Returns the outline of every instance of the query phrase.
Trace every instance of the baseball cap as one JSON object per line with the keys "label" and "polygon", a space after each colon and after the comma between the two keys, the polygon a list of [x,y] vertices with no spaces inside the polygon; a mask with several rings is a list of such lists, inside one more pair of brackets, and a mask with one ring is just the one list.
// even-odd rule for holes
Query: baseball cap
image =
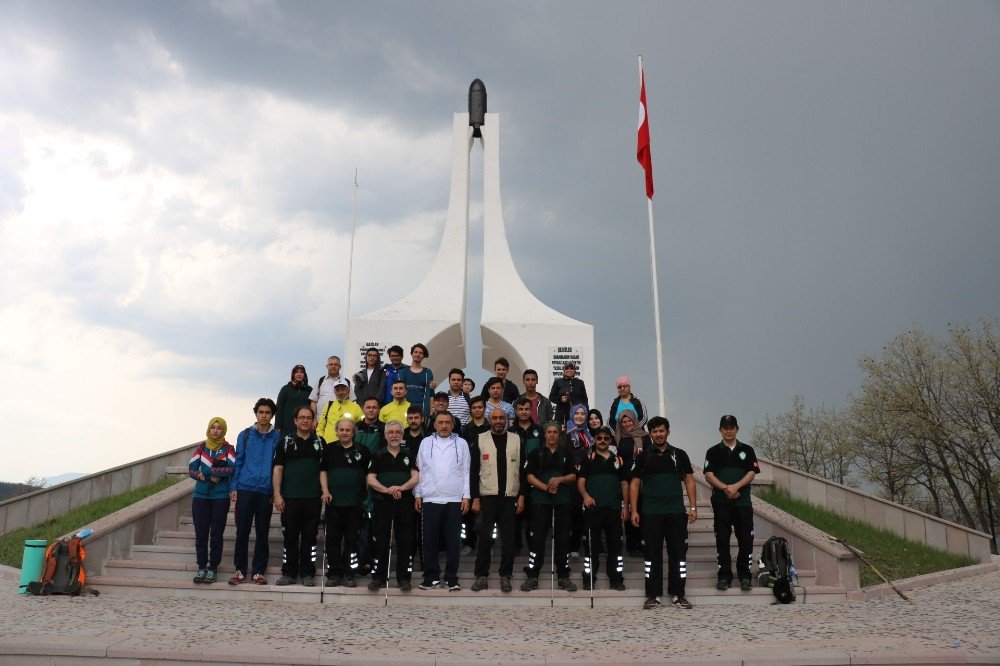
{"label": "baseball cap", "polygon": [[738,428],[738,425],[736,417],[732,415],[723,415],[720,420],[720,428]]}
{"label": "baseball cap", "polygon": [[341,378],[334,381],[333,386],[335,390],[338,387],[343,386],[349,388],[350,384],[349,381],[343,378]]}

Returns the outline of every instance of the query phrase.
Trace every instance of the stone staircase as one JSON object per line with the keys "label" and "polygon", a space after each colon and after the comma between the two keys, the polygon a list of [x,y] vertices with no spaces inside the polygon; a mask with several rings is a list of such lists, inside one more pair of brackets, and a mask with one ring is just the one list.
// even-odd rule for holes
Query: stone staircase
{"label": "stone staircase", "polygon": [[[266,573],[270,583],[265,586],[249,584],[230,586],[226,581],[233,572],[232,558],[235,529],[231,512],[226,529],[222,564],[219,570],[220,581],[212,585],[194,584],[192,578],[196,572],[194,538],[188,498],[186,512],[182,501],[177,501],[178,513],[172,525],[156,528],[149,538],[137,538],[124,558],[111,553],[103,561],[103,571],[98,575],[90,575],[88,582],[103,593],[117,595],[206,597],[216,599],[260,599],[319,603],[321,593],[319,575],[314,589],[298,585],[280,587],[272,585],[280,574],[282,547],[280,519],[277,513],[273,517],[269,540],[271,566]],[[526,593],[518,589],[525,576],[522,570],[527,561],[525,550],[515,560],[513,581],[514,591],[506,594],[499,592],[499,577],[494,573],[489,577],[490,589],[472,593],[474,554],[462,555],[458,579],[463,589],[455,593],[442,590],[423,591],[415,588],[421,579],[418,557],[414,567],[414,589],[406,594],[396,589],[393,571],[397,551],[393,548],[390,565],[390,588],[372,592],[367,589],[368,577],[359,577],[357,588],[338,587],[322,590],[324,603],[490,605],[587,606],[591,604],[591,592],[582,590],[572,593],[550,589],[551,542],[550,538],[539,590]],[[768,605],[775,601],[769,589],[757,588],[743,593],[737,588],[721,592],[714,589],[716,568],[711,504],[699,501],[699,519],[690,529],[688,557],[687,597],[694,604],[747,604]],[[644,598],[642,558],[626,556],[624,573],[627,590],[620,593],[609,589],[606,574],[595,574],[594,607],[639,606]],[[817,585],[817,570],[799,568],[798,602],[845,601],[848,592],[844,587]],[[579,585],[582,571],[582,558],[571,558],[572,580]],[[319,540],[319,563],[322,559],[324,534],[320,525]],[[755,543],[755,562],[765,538],[756,538]],[[499,560],[498,547],[494,546],[493,568],[495,573]],[[736,557],[735,537],[731,542],[732,556]],[[251,534],[251,557],[254,538]]]}

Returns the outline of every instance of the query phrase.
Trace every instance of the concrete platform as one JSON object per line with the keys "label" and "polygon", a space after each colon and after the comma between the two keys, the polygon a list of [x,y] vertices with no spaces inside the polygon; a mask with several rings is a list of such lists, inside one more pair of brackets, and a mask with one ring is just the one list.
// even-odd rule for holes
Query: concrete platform
{"label": "concrete platform", "polygon": [[1000,572],[994,571],[911,591],[915,607],[893,596],[865,602],[754,607],[700,604],[690,611],[666,607],[647,612],[633,606],[613,609],[565,606],[552,607],[427,605],[417,611],[413,605],[361,606],[354,603],[290,603],[211,597],[135,597],[111,594],[81,598],[20,597],[11,586],[0,597],[0,664],[76,664],[85,661],[119,664],[199,664],[536,663],[639,663],[769,665],[816,664],[1000,664]]}

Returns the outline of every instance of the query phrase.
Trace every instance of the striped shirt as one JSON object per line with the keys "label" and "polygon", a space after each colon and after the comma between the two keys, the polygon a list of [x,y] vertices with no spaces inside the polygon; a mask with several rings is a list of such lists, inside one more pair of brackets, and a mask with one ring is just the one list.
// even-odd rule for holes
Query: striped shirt
{"label": "striped shirt", "polygon": [[448,411],[460,420],[464,426],[470,420],[471,416],[469,404],[468,400],[464,393],[460,393],[457,397],[449,392],[448,397]]}

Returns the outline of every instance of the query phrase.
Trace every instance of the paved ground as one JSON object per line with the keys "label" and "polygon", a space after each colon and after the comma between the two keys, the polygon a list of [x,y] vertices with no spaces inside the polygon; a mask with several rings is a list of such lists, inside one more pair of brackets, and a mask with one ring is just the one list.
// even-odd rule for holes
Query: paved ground
{"label": "paved ground", "polygon": [[142,599],[109,596],[82,598],[32,598],[9,593],[0,595],[0,662],[22,664],[29,654],[48,664],[58,654],[122,659],[124,663],[150,662],[155,659],[268,663],[535,662],[647,662],[743,664],[946,663],[1000,663],[1000,571],[926,588],[910,594],[918,604],[913,607],[896,597],[867,602],[762,607],[706,606],[687,611],[666,607],[658,610],[618,609],[608,611],[562,608],[392,607],[384,609],[344,605],[260,602],[229,603],[188,598]]}

